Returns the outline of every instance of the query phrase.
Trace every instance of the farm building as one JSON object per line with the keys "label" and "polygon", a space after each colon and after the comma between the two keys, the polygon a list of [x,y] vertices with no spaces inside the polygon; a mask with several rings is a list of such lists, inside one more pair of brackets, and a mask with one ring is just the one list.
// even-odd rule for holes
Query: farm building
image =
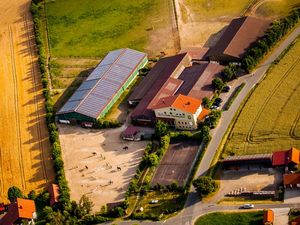
{"label": "farm building", "polygon": [[59,186],[56,184],[52,184],[48,187],[48,191],[50,195],[50,206],[52,206],[59,202],[59,197],[60,193],[59,190]]}
{"label": "farm building", "polygon": [[126,48],[127,49],[121,49],[109,52],[88,77],[75,92],[72,96],[58,112],[56,115],[58,120],[64,121],[79,122],[85,121],[90,122],[94,122],[98,119],[104,117],[113,105],[119,98],[125,90],[128,87],[138,74],[140,69],[144,67],[148,62],[146,54],[141,52]]}
{"label": "farm building", "polygon": [[37,215],[36,214],[36,209],[34,201],[32,200],[17,198],[15,202],[10,204],[8,208],[8,212],[4,215],[0,221],[0,225],[10,225],[20,223],[25,220],[31,221],[32,219],[36,219]]}
{"label": "farm building", "polygon": [[294,147],[290,149],[285,151],[278,151],[273,153],[272,160],[272,164],[274,167],[281,166],[291,166],[298,165],[300,161],[300,151]]}
{"label": "farm building", "polygon": [[209,112],[202,110],[201,101],[197,99],[179,94],[177,95],[161,98],[153,109],[154,109],[156,118],[157,120],[161,120],[174,127],[178,129],[185,130],[196,130],[198,126],[198,118],[202,112],[205,112],[207,116]]}
{"label": "farm building", "polygon": [[274,212],[271,210],[267,210],[264,212],[263,221],[263,225],[273,225],[274,221]]}
{"label": "farm building", "polygon": [[208,52],[206,56],[209,60],[213,61],[228,62],[240,61],[252,43],[256,41],[260,38],[264,36],[265,32],[270,25],[270,21],[265,20],[253,17],[248,16],[244,17],[233,19],[215,46],[211,48]]}
{"label": "farm building", "polygon": [[300,174],[285,174],[283,175],[283,179],[284,187],[287,188],[300,188]]}
{"label": "farm building", "polygon": [[260,165],[264,167],[270,167],[272,164],[272,154],[257,154],[255,155],[249,155],[233,156],[229,156],[222,160],[223,167],[226,169],[236,169],[240,167],[241,166]]}
{"label": "farm building", "polygon": [[[224,67],[216,63],[201,62],[192,64],[192,59],[187,52],[177,55],[161,59],[153,68],[137,87],[129,98],[128,101],[130,105],[138,104],[132,113],[131,118],[134,124],[141,125],[153,126],[156,120],[163,117],[155,115],[155,110],[158,112],[162,105],[162,99],[168,100],[177,99],[173,96],[181,96],[181,99],[186,98],[190,98],[194,99],[201,104],[203,97],[211,97],[213,94],[213,89],[211,85],[212,80],[220,74]],[[162,119],[171,125],[181,129],[195,129],[195,121],[183,121],[186,122],[192,122],[194,125],[184,126],[175,123],[175,115],[170,117],[171,114],[168,114],[170,121],[166,116]],[[192,113],[194,118],[195,113]]]}

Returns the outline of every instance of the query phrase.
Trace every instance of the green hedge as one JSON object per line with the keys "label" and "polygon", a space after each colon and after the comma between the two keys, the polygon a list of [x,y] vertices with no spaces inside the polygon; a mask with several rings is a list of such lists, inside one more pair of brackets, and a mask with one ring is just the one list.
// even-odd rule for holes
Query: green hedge
{"label": "green hedge", "polygon": [[38,49],[39,59],[38,57],[39,66],[41,73],[41,79],[43,87],[43,94],[45,98],[46,120],[49,133],[49,139],[51,144],[52,156],[54,164],[54,168],[56,173],[56,182],[58,183],[60,190],[60,202],[62,209],[70,205],[70,192],[65,176],[64,167],[64,163],[62,159],[60,142],[59,141],[58,129],[55,123],[54,113],[53,106],[53,102],[51,97],[46,65],[47,65],[46,58],[46,53],[45,46],[43,42],[42,33],[43,33],[42,28],[43,25],[41,20],[42,16],[43,4],[40,0],[34,0],[31,5],[31,12],[33,17],[36,42]]}
{"label": "green hedge", "polygon": [[242,68],[246,70],[247,72],[251,72],[260,62],[267,53],[293,28],[297,25],[300,19],[300,8],[293,10],[289,15],[273,23],[271,27],[266,31],[266,35],[261,39],[254,43],[251,48],[247,51],[246,55],[243,57],[242,62]]}

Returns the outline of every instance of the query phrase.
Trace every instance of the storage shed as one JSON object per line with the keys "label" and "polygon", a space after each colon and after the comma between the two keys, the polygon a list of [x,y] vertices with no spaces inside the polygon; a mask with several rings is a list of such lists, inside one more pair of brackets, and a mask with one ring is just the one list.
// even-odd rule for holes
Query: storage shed
{"label": "storage shed", "polygon": [[72,96],[56,114],[58,121],[84,122],[82,121],[94,122],[98,119],[104,117],[113,105],[119,98],[125,90],[132,82],[138,74],[140,69],[146,65],[148,61],[146,54],[138,51],[126,48],[127,49],[120,49],[109,52],[88,77],[75,92]]}

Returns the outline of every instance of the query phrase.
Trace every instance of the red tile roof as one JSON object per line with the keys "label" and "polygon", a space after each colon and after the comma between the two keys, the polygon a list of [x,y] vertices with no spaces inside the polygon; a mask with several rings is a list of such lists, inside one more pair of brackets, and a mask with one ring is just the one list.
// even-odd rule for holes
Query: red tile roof
{"label": "red tile roof", "polygon": [[198,110],[201,105],[201,101],[197,99],[179,94],[180,95],[168,96],[170,97],[161,98],[153,108],[154,109],[158,109],[162,108],[169,107],[175,108],[180,110],[194,114]]}
{"label": "red tile roof", "polygon": [[289,150],[283,151],[278,151],[273,153],[272,160],[272,165],[275,166],[282,166],[287,165],[292,162],[296,164],[299,164],[300,158],[300,151],[294,147]]}
{"label": "red tile roof", "polygon": [[59,186],[56,184],[51,184],[48,189],[48,191],[50,195],[50,205],[53,206],[54,204],[59,202],[59,194],[60,194],[59,190]]}
{"label": "red tile roof", "polygon": [[198,121],[200,121],[204,120],[207,115],[209,115],[210,111],[210,110],[203,107],[202,106],[202,110],[198,117]]}
{"label": "red tile roof", "polygon": [[300,184],[300,174],[284,174],[283,177],[283,181],[284,185],[295,185]]}
{"label": "red tile roof", "polygon": [[265,223],[270,222],[274,222],[274,212],[272,210],[268,210],[264,212],[264,217],[263,222]]}
{"label": "red tile roof", "polygon": [[17,197],[16,202],[10,204],[8,211],[0,221],[0,225],[11,225],[15,223],[18,219],[33,219],[36,211],[35,204],[33,200],[31,200],[18,198]]}
{"label": "red tile roof", "polygon": [[298,217],[296,218],[291,221],[291,225],[300,225],[300,217]]}
{"label": "red tile roof", "polygon": [[222,55],[228,55],[237,58],[241,58],[245,54],[247,49],[249,48],[251,44],[264,35],[265,32],[270,25],[270,21],[248,16],[249,17],[244,17],[233,19],[215,46],[208,51],[207,55],[208,57]]}

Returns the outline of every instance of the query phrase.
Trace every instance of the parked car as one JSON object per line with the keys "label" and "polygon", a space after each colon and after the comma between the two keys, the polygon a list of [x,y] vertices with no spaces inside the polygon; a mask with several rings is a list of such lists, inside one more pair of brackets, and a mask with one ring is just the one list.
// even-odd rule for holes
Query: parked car
{"label": "parked car", "polygon": [[232,86],[228,85],[226,86],[221,90],[224,92],[229,92],[231,88],[231,87]]}
{"label": "parked car", "polygon": [[253,209],[254,207],[254,205],[252,204],[245,204],[240,207],[243,209]]}
{"label": "parked car", "polygon": [[216,106],[218,105],[213,105],[209,108],[212,109],[219,109],[217,108],[221,105]]}
{"label": "parked car", "polygon": [[224,101],[220,98],[216,98],[214,102],[218,103],[222,103]]}
{"label": "parked car", "polygon": [[158,202],[158,200],[156,199],[154,199],[150,201],[150,204],[157,204]]}

